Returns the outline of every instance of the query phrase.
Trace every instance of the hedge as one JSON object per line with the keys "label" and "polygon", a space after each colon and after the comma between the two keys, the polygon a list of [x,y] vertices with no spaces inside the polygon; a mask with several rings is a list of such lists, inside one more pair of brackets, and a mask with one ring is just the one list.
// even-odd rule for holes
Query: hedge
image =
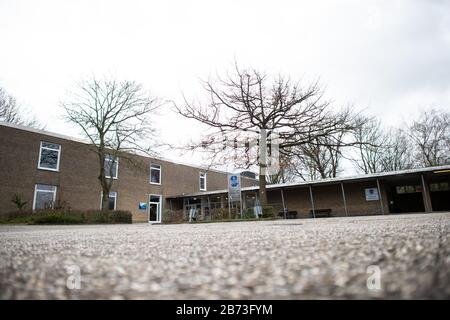
{"label": "hedge", "polygon": [[0,223],[15,223],[38,224],[117,224],[122,223],[127,224],[132,223],[132,214],[128,211],[103,211],[97,210],[79,211],[69,210],[71,211],[53,210],[40,210],[35,212],[25,211],[16,211],[0,215]]}

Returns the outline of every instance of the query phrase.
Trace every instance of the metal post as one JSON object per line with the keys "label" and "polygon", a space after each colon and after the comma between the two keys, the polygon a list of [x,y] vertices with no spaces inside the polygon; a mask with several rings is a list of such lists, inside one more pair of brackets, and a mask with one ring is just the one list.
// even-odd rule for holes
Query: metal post
{"label": "metal post", "polygon": [[344,205],[346,216],[348,216],[347,202],[346,201],[345,192],[343,183],[341,183],[341,187],[343,199]]}
{"label": "metal post", "polygon": [[210,220],[212,220],[212,212],[211,207],[210,196],[207,197],[208,201],[208,209]]}
{"label": "metal post", "polygon": [[379,181],[377,178],[376,183],[377,181],[377,186],[378,190],[380,203],[382,213],[384,216],[385,212],[384,207],[383,200],[381,192],[380,183],[379,185]]}
{"label": "metal post", "polygon": [[243,199],[242,194],[242,190],[240,193],[240,210],[241,220],[243,217],[243,206],[242,197]]}
{"label": "metal post", "polygon": [[314,201],[313,198],[312,187],[311,185],[309,186],[310,194],[311,203],[312,207],[313,217],[316,218],[315,213]]}
{"label": "metal post", "polygon": [[421,177],[422,187],[422,193],[424,204],[425,213],[426,212],[432,212],[432,207],[430,203],[429,190],[429,189],[425,181],[424,175],[422,173]]}
{"label": "metal post", "polygon": [[283,209],[283,211],[284,219],[288,218],[286,216],[286,209],[284,195],[283,188],[280,188],[282,201]]}

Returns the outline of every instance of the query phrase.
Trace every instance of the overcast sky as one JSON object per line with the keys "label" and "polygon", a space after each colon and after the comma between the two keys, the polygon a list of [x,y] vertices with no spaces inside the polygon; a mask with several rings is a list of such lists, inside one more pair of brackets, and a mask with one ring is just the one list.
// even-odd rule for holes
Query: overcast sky
{"label": "overcast sky", "polygon": [[[379,0],[249,1],[186,1],[111,1],[80,0],[36,1],[0,0],[0,85],[17,98],[21,104],[31,109],[50,131],[77,136],[79,131],[60,120],[62,111],[59,105],[75,82],[92,74],[101,75],[108,74],[120,78],[138,81],[154,94],[166,99],[179,100],[182,92],[190,96],[202,96],[197,80],[231,69],[235,57],[242,66],[251,66],[272,73],[281,73],[307,81],[318,78],[327,89],[327,96],[335,101],[336,106],[353,105],[381,118],[389,125],[400,125],[422,109],[434,106],[450,110],[450,0]],[[198,129],[168,111],[154,118],[163,139],[172,142],[198,135]],[[186,155],[183,161],[192,162]]]}

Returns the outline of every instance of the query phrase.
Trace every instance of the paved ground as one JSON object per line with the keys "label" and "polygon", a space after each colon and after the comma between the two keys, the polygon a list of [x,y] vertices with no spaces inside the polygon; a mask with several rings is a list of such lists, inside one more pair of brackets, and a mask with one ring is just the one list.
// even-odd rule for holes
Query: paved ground
{"label": "paved ground", "polygon": [[[42,298],[61,299],[99,298],[132,299],[223,298],[227,299],[306,298],[450,298],[450,213],[437,214],[339,218],[325,219],[202,224],[190,225],[149,225],[145,224],[106,226],[0,226],[0,299]],[[368,290],[366,281],[372,273],[366,273],[369,265],[378,265],[381,271],[381,290]],[[73,265],[79,266],[81,274],[81,289],[69,290],[66,285],[70,270],[75,270]]]}

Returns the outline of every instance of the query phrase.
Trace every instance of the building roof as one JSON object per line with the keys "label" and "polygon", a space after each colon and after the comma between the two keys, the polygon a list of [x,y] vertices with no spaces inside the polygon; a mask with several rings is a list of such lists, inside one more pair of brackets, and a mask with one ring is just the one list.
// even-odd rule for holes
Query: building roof
{"label": "building roof", "polygon": [[[344,177],[331,178],[311,181],[307,181],[284,183],[267,185],[267,189],[289,188],[305,186],[310,186],[326,184],[332,184],[356,181],[363,181],[396,176],[397,177],[420,173],[433,173],[446,172],[450,173],[450,165],[445,165],[443,166],[438,166],[403,170],[359,175]],[[229,191],[225,189],[221,190],[218,190],[188,194],[184,194],[170,198],[181,198],[220,194],[226,193]],[[242,188],[242,191],[255,191],[260,188],[257,186],[248,187]]]}

